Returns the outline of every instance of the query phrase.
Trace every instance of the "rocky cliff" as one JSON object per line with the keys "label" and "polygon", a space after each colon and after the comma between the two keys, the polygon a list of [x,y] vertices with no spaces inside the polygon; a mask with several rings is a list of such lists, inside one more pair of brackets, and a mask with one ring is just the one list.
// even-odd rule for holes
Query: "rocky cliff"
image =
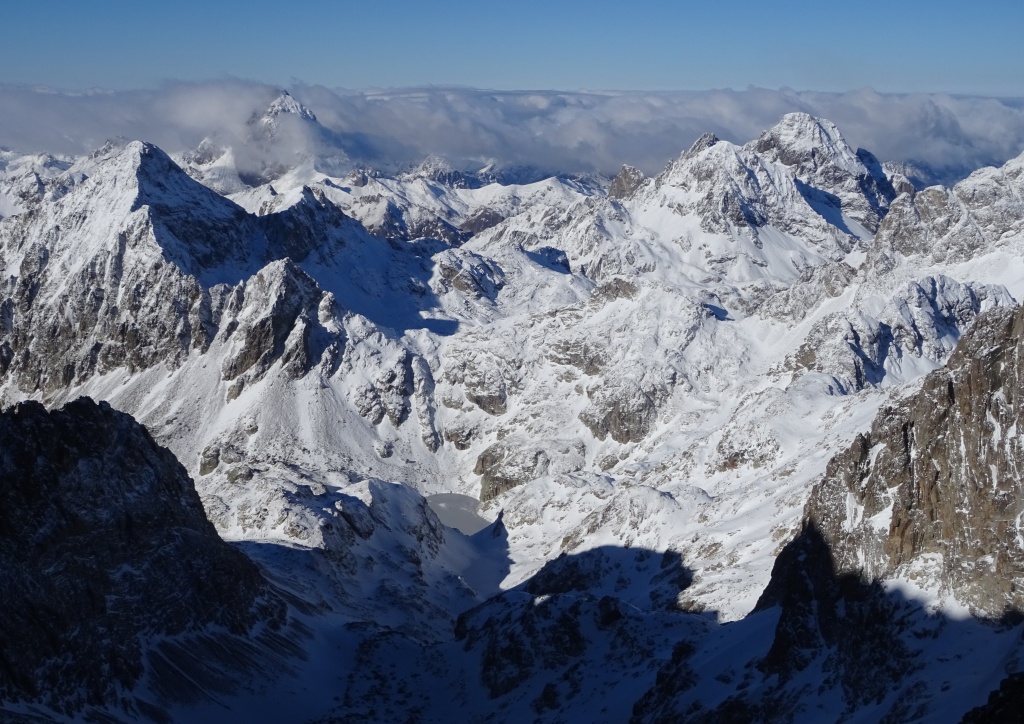
{"label": "rocky cliff", "polygon": [[820,527],[834,549],[840,569],[878,578],[900,576],[948,591],[980,613],[997,616],[1006,612],[1024,610],[1024,539],[1019,529],[1024,507],[1020,476],[1024,458],[1018,427],[1022,412],[1018,392],[1024,382],[1024,310],[998,309],[980,318],[943,368],[925,377],[918,390],[884,407],[867,433],[859,434],[849,449],[831,461],[823,481],[814,488],[805,514]]}
{"label": "rocky cliff", "polygon": [[83,398],[51,413],[32,401],[0,414],[0,576],[3,581],[3,617],[0,623],[0,698],[9,704],[38,705],[69,716],[109,707],[147,718],[158,717],[164,704],[205,699],[218,691],[230,691],[262,670],[286,665],[291,644],[286,637],[288,608],[246,556],[220,539],[206,517],[191,481],[178,461],[127,415]]}

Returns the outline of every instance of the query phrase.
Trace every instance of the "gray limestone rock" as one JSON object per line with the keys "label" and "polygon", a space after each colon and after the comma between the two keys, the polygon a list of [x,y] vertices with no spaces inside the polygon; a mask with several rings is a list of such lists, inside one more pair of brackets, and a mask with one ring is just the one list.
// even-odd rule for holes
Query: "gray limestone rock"
{"label": "gray limestone rock", "polygon": [[546,451],[539,447],[526,447],[512,440],[502,440],[493,444],[481,453],[476,462],[474,473],[481,476],[481,501],[487,501],[514,487],[547,474],[551,461]]}
{"label": "gray limestone rock", "polygon": [[436,260],[438,273],[444,285],[454,289],[472,298],[482,298],[494,301],[505,284],[505,275],[499,266],[493,261],[461,249],[449,249],[438,255]]}
{"label": "gray limestone rock", "polygon": [[601,441],[609,437],[620,443],[638,442],[646,437],[652,430],[658,414],[657,399],[662,396],[657,390],[643,388],[635,384],[623,384],[602,386],[589,395],[591,403],[579,416],[580,421]]}

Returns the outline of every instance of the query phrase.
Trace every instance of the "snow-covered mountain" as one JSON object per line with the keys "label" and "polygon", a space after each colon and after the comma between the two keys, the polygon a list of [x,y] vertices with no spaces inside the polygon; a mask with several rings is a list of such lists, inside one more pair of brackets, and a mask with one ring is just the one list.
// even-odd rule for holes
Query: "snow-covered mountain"
{"label": "snow-covered mountain", "polygon": [[[308,636],[295,638],[287,682],[270,702],[262,688],[163,704],[176,718],[221,718],[219,700],[238,713],[273,710],[288,718],[445,719],[456,709],[469,718],[671,721],[681,718],[931,720],[977,706],[1018,666],[1019,629],[963,615],[1001,615],[1015,574],[961,535],[963,505],[929,501],[912,486],[932,458],[944,475],[935,495],[980,485],[978,469],[949,470],[939,437],[896,456],[897,428],[922,430],[936,405],[918,401],[944,374],[958,380],[993,346],[1016,350],[1019,342],[1000,327],[1024,292],[1024,156],[945,188],[916,189],[865,150],[851,148],[832,123],[797,112],[741,147],[706,133],[651,179],[628,166],[613,180],[554,178],[511,184],[434,159],[392,177],[330,156],[315,114],[285,94],[251,118],[249,137],[235,144],[212,138],[177,162],[151,144],[114,142],[84,159],[2,157],[0,224],[0,387],[5,405],[36,399],[53,410],[85,394],[133,416],[184,465],[217,532],[249,556]],[[1016,562],[1011,530],[1021,511],[1009,442],[1006,463],[993,461],[994,491],[969,510],[991,522],[999,550]],[[1008,442],[1015,420],[1007,384],[966,384],[960,429],[988,420]],[[957,346],[975,326],[992,339]],[[893,422],[895,408],[918,410],[907,424]],[[111,697],[89,704],[128,711]],[[41,704],[72,712],[71,699]],[[984,577],[961,573],[991,564]]]}

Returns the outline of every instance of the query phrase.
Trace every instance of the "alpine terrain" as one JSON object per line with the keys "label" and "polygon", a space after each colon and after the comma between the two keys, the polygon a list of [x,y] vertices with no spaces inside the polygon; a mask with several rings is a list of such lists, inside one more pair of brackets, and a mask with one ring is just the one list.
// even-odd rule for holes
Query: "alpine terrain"
{"label": "alpine terrain", "polygon": [[175,157],[146,142],[115,140],[85,157],[0,154],[0,591],[0,701],[8,721],[850,721],[992,721],[1012,710],[1024,676],[1024,399],[1024,158],[945,186],[919,187],[865,150],[852,148],[831,121],[794,112],[742,146],[707,135],[680,141],[681,153],[653,178],[628,165],[614,178],[538,175],[525,168],[465,167],[434,156],[403,170],[369,168],[345,139],[287,93],[251,115],[240,143],[213,136]]}

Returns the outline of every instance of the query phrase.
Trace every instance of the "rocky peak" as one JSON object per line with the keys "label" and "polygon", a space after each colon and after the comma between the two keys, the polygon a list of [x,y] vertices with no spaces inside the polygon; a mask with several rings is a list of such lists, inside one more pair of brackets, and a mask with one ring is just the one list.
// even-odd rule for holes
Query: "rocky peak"
{"label": "rocky peak", "polygon": [[308,108],[299,102],[290,95],[287,90],[282,90],[281,95],[276,98],[268,107],[261,120],[265,121],[286,114],[293,115],[310,122],[316,123],[317,119],[314,113]]}
{"label": "rocky peak", "polygon": [[647,179],[643,172],[633,166],[623,165],[609,188],[608,194],[611,198],[624,199],[631,197],[636,190],[640,188]]}
{"label": "rocky peak", "polygon": [[187,165],[205,166],[213,163],[219,159],[227,152],[226,148],[211,137],[205,137],[195,149],[186,152],[182,155],[182,159]]}
{"label": "rocky peak", "polygon": [[315,281],[290,260],[286,258],[267,265],[244,284],[240,308],[228,325],[229,351],[223,366],[223,380],[236,382],[229,395],[236,396],[246,383],[262,376],[276,362],[281,360],[293,378],[300,377],[309,370],[311,363],[308,341],[311,326],[315,324],[318,309],[324,294]]}
{"label": "rocky peak", "polygon": [[161,149],[154,145],[138,141],[133,141],[127,145],[112,165],[114,172],[126,172],[134,176],[138,184],[139,193],[135,206],[148,205],[163,208],[180,201],[182,197],[200,195],[208,203],[216,203],[222,206],[227,206],[219,195],[207,189],[193,179]]}
{"label": "rocky peak", "polygon": [[320,144],[326,131],[319,123],[314,113],[285,91],[281,95],[270,104],[262,114],[258,111],[253,112],[247,123],[249,131],[242,148],[236,149],[240,157],[238,170],[241,178],[247,185],[257,185],[279,177],[298,161],[314,152],[309,143]]}
{"label": "rocky peak", "polygon": [[800,192],[811,206],[826,219],[836,211],[855,220],[873,234],[896,195],[891,182],[875,157],[863,150],[853,151],[833,122],[803,113],[791,113],[784,116],[779,123],[745,146],[766,161],[778,163],[790,168],[795,177]]}
{"label": "rocky peak", "polygon": [[704,150],[713,146],[720,142],[720,140],[714,133],[706,132],[699,137],[691,146],[685,155],[689,157],[695,156]]}
{"label": "rocky peak", "polygon": [[755,151],[787,166],[795,166],[803,170],[812,170],[826,163],[834,164],[854,173],[862,170],[856,154],[843,137],[835,124],[828,120],[814,117],[806,113],[788,113],[775,126],[763,132],[759,138],[751,144]]}
{"label": "rocky peak", "polygon": [[870,258],[871,266],[884,273],[896,254],[929,258],[934,262],[964,262],[988,249],[1004,246],[1024,232],[1024,154],[997,168],[988,167],[976,171],[953,187],[932,186],[913,194],[905,194],[893,203],[889,214],[879,228]]}
{"label": "rocky peak", "polygon": [[[31,401],[0,414],[0,573],[4,582],[4,615],[0,623],[0,700],[33,702],[75,718],[87,707],[113,705],[151,717],[178,697],[201,699],[211,695],[204,669],[210,665],[221,669],[223,685],[268,654],[255,627],[265,625],[280,629],[286,617],[286,607],[248,558],[218,537],[185,470],[170,452],[156,445],[146,430],[127,415],[84,397],[52,413]],[[148,684],[145,702],[130,693],[145,679]]]}

